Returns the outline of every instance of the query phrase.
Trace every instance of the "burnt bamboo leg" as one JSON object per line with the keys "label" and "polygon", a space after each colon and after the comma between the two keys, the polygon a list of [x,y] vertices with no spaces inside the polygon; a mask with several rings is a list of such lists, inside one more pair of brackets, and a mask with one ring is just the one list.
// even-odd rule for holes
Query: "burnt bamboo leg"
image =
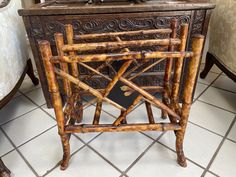
{"label": "burnt bamboo leg", "polygon": [[68,167],[68,165],[70,157],[70,148],[68,135],[65,132],[65,120],[63,110],[61,95],[60,94],[58,85],[55,74],[53,71],[53,66],[50,62],[50,58],[52,57],[52,54],[49,42],[47,41],[41,41],[39,44],[40,50],[42,57],[44,65],[48,83],[49,88],[49,92],[51,93],[53,105],[56,117],[58,129],[58,132],[61,137],[61,139],[63,147],[63,158],[61,164],[61,169],[64,170]]}
{"label": "burnt bamboo leg", "polygon": [[[81,97],[79,93],[79,87],[78,87],[74,85],[73,93],[78,93],[77,98],[77,100],[75,100],[76,104],[76,108],[74,109],[77,109],[73,111],[77,112],[78,110],[79,112],[78,116],[75,117],[78,123],[82,121],[83,114],[83,110],[82,101]],[[73,38],[74,34],[72,25],[71,24],[67,24],[66,26],[65,24],[66,35],[68,44],[74,44]],[[79,72],[78,68],[77,63],[71,63],[71,70],[72,74],[75,78],[79,78]],[[72,56],[75,56],[75,52],[73,51],[68,53],[70,54],[68,55]]]}
{"label": "burnt bamboo leg", "polygon": [[[180,114],[180,109],[178,105],[179,101],[179,94],[180,82],[182,73],[183,63],[184,57],[180,58],[176,58],[175,63],[175,68],[174,72],[173,81],[171,97],[171,107]],[[187,24],[183,24],[181,28],[181,33],[180,35],[181,43],[179,47],[179,51],[182,52],[184,52],[186,48],[186,44],[188,35],[188,29],[189,25]]]}
{"label": "burnt bamboo leg", "polygon": [[[165,71],[163,87],[164,87],[162,100],[164,104],[168,105],[169,104],[170,90],[170,83],[172,68],[173,64],[173,60],[174,59],[170,58],[166,60],[166,64]],[[178,21],[177,19],[173,19],[171,23],[171,30],[172,28],[171,38],[175,38],[177,37],[177,33]],[[162,110],[162,118],[165,119],[166,119],[168,115],[166,111],[164,110]],[[169,46],[169,51],[173,51],[174,50],[174,46]]]}
{"label": "burnt bamboo leg", "polygon": [[186,128],[188,120],[191,105],[192,101],[192,94],[194,90],[194,86],[196,81],[197,75],[197,69],[200,62],[201,55],[204,41],[204,37],[202,35],[198,35],[193,37],[192,48],[194,55],[190,60],[186,77],[186,81],[184,87],[183,100],[183,104],[180,122],[179,123],[181,127],[181,130],[177,130],[176,133],[176,146],[177,158],[178,162],[181,166],[185,167],[187,166],[186,161],[186,159],[183,150],[183,142]]}

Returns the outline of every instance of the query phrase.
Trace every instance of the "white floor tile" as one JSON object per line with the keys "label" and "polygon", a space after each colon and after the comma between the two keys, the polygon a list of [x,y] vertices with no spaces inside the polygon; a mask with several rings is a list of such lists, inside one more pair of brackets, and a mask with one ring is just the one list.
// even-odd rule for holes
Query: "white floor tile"
{"label": "white floor tile", "polygon": [[17,91],[13,98],[23,95],[18,91]]}
{"label": "white floor tile", "polygon": [[[37,138],[20,147],[19,149],[24,156],[27,160],[29,162],[39,175],[43,175],[49,170],[53,168],[62,158],[62,147],[60,137],[59,138],[57,127],[54,128],[41,135]],[[71,152],[74,152],[84,145],[77,139],[73,136],[72,135],[70,142],[71,146]]]}
{"label": "white floor tile", "polygon": [[104,133],[97,138],[92,142],[91,141],[90,145],[120,169],[123,170],[127,169],[128,167],[152,142],[152,140],[144,135],[141,134],[137,132],[132,133],[126,132],[120,132],[118,133]]}
{"label": "white floor tile", "polygon": [[21,117],[6,124],[2,126],[3,129],[10,138],[14,143],[17,147],[18,146],[23,143],[37,135],[41,133],[47,129],[55,125],[57,123],[56,122],[40,109],[37,109],[33,111],[24,115]]}
{"label": "white floor tile", "polygon": [[228,77],[223,75],[221,75],[213,84],[213,86],[219,88],[231,91],[232,92],[236,93],[236,82],[235,82]]}
{"label": "white floor tile", "polygon": [[14,148],[6,137],[0,129],[0,145],[1,143],[0,150],[0,157],[13,149],[14,149]]}
{"label": "white floor tile", "polygon": [[235,116],[234,114],[215,107],[202,102],[196,101],[193,105],[191,109],[191,111],[189,119],[190,121],[208,129],[221,135],[224,136],[228,129]]}
{"label": "white floor tile", "polygon": [[207,172],[205,176],[203,177],[216,177],[216,176],[208,172]]}
{"label": "white floor tile", "polygon": [[156,143],[155,145],[151,147],[149,151],[134,165],[128,173],[127,173],[129,177],[155,177],[159,176],[168,177],[200,177],[203,171],[204,170],[200,168],[192,163],[188,161],[188,166],[189,167],[185,168],[179,166],[176,161],[177,157],[175,153],[169,150],[163,146],[159,144]]}
{"label": "white floor tile", "polygon": [[[129,114],[128,114],[127,118],[127,122],[130,123],[148,123],[149,121],[148,122],[148,117],[145,104],[143,102],[143,104],[139,106],[135,109]],[[167,119],[162,119],[161,116],[161,110],[153,106],[152,105],[152,110],[155,121],[155,122],[159,123],[157,122],[166,122],[169,120]]]}
{"label": "white floor tile", "polygon": [[65,171],[60,171],[59,167],[47,175],[47,177],[119,177],[120,173],[114,168],[94,152],[88,148],[86,147],[85,147],[77,153],[71,158],[69,166]]}
{"label": "white floor tile", "polygon": [[221,148],[212,165],[210,168],[210,172],[211,171],[219,175],[219,176],[226,177],[235,177],[236,171],[235,165],[236,153],[236,144],[228,140],[226,140]]}
{"label": "white floor tile", "polygon": [[[184,143],[184,150],[186,157],[203,166],[206,167],[211,159],[222,139],[221,137],[201,128],[190,123],[189,123],[186,131]],[[175,136],[173,132],[167,132],[166,134],[161,137],[160,142],[166,145],[172,149],[175,150]]]}
{"label": "white floor tile", "polygon": [[[91,124],[93,123],[93,120],[96,107],[94,106],[89,106],[91,107],[86,108],[83,113],[83,118],[82,123]],[[115,121],[114,117],[113,117],[105,112],[103,110],[101,113],[100,119],[100,123],[103,124],[110,124],[114,122]]]}
{"label": "white floor tile", "polygon": [[20,96],[13,99],[4,107],[0,110],[0,124],[4,123],[21,115],[37,107],[36,106],[35,104],[34,104],[25,97],[24,96]]}
{"label": "white floor tile", "polygon": [[199,83],[197,83],[195,91],[194,98],[197,98],[207,87],[207,85]]}
{"label": "white floor tile", "polygon": [[40,106],[46,103],[46,101],[44,97],[43,92],[41,88],[37,88],[39,89],[36,89],[26,94],[26,95],[38,105]]}
{"label": "white floor tile", "polygon": [[24,80],[22,83],[22,84],[19,89],[21,92],[26,93],[33,90],[41,87],[41,86],[40,82],[36,87],[32,82],[31,80],[29,77],[25,79]]}
{"label": "white floor tile", "polygon": [[10,169],[11,173],[11,177],[35,177],[34,173],[31,170],[24,161],[19,154],[15,151],[13,151],[2,158],[3,161],[6,166]]}
{"label": "white floor tile", "polygon": [[[213,65],[213,66],[210,71],[211,72],[213,72],[219,74],[222,72],[216,65]],[[200,67],[201,72],[204,68],[205,67],[205,63],[202,63]]]}
{"label": "white floor tile", "polygon": [[234,125],[231,130],[227,138],[231,139],[232,140],[236,141],[236,123],[234,123]]}
{"label": "white floor tile", "polygon": [[46,103],[45,105],[41,106],[42,109],[48,113],[53,117],[56,118],[55,115],[54,109],[52,108],[47,108],[47,107]]}
{"label": "white floor tile", "polygon": [[214,73],[210,72],[209,72],[205,79],[201,79],[199,75],[198,80],[199,84],[200,83],[209,85],[210,84],[216,79],[219,74]]}
{"label": "white floor tile", "polygon": [[232,92],[223,91],[223,90],[211,87],[209,88],[208,88],[206,92],[204,92],[202,96],[198,99],[203,101],[217,106],[233,112],[236,112],[236,94],[230,93]]}

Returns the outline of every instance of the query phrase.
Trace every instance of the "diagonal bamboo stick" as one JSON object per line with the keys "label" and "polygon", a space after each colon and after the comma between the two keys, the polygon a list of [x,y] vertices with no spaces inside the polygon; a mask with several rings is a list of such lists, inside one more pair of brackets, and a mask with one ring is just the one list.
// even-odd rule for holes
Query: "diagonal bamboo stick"
{"label": "diagonal bamboo stick", "polygon": [[120,81],[121,81],[125,84],[131,88],[135,90],[141,94],[142,94],[144,98],[145,98],[150,102],[159,108],[166,110],[168,113],[174,117],[178,118],[179,120],[179,115],[174,112],[174,111],[164,104],[162,103],[153,96],[144,90],[140,88],[138,87],[140,86],[138,86],[132,82],[122,77],[121,76]]}
{"label": "diagonal bamboo stick", "polygon": [[95,89],[94,89],[86,84],[77,79],[61,70],[57,68],[54,68],[54,72],[60,76],[67,79],[71,82],[78,85],[81,88],[95,96],[99,99],[103,100],[116,107],[119,109],[124,111],[126,109],[124,108],[118,104],[114,102],[108,98],[107,97],[103,97],[103,96],[100,92]]}

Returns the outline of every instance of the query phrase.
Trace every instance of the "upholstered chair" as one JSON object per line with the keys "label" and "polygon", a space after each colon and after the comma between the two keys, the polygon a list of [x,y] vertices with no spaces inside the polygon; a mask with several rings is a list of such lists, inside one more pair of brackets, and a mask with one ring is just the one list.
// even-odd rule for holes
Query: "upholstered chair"
{"label": "upholstered chair", "polygon": [[[29,58],[29,46],[28,46],[26,34],[22,18],[18,16],[18,9],[22,8],[21,0],[0,0],[0,109],[8,103],[17,91],[21,84],[24,78],[26,73],[27,73],[35,85],[39,83],[37,78],[34,75],[31,61]],[[3,163],[0,158],[0,176],[8,176],[10,172]]]}
{"label": "upholstered chair", "polygon": [[236,0],[210,0],[217,5],[213,12],[210,23],[210,28],[209,33],[210,39],[209,46],[209,50],[207,54],[205,67],[201,74],[201,78],[205,78],[212,67],[215,64],[229,77],[236,82]]}

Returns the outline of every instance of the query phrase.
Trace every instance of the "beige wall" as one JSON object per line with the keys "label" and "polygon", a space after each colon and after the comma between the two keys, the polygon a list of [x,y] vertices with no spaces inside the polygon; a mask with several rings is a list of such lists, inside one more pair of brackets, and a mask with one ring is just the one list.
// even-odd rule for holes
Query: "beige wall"
{"label": "beige wall", "polygon": [[25,7],[29,7],[33,5],[35,1],[33,0],[20,0],[22,1],[22,5],[25,9]]}

